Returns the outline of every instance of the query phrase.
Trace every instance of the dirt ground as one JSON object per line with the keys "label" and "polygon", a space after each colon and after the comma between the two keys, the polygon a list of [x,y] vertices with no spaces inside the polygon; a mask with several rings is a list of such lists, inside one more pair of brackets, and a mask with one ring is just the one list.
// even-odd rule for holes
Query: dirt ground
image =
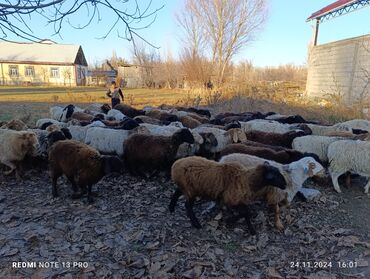
{"label": "dirt ground", "polygon": [[[70,185],[63,179],[59,180],[60,198],[51,198],[51,184],[46,170],[32,169],[26,173],[24,181],[18,182],[12,177],[0,176],[0,272],[0,278],[311,278],[370,278],[369,258],[370,254],[370,200],[363,192],[363,188],[355,186],[348,189],[343,186],[343,193],[339,195],[331,187],[309,184],[323,192],[317,201],[306,202],[296,198],[289,210],[284,210],[283,217],[286,228],[280,233],[274,229],[272,213],[262,204],[257,204],[253,207],[256,216],[253,220],[258,232],[256,236],[251,236],[245,224],[241,221],[230,227],[226,225],[224,219],[229,213],[208,202],[199,202],[195,207],[196,213],[204,227],[199,230],[192,228],[184,210],[184,203],[181,197],[175,212],[170,214],[167,208],[174,186],[169,180],[159,177],[149,181],[124,175],[113,175],[105,178],[93,188],[99,195],[92,205],[88,205],[86,199],[72,200],[70,196],[72,191]],[[46,262],[56,262],[60,265],[55,268],[13,268],[13,262],[34,262],[38,264]],[[351,266],[355,261],[357,267],[338,268],[339,261]],[[79,261],[84,267],[74,267]],[[365,181],[354,181],[358,186]],[[319,266],[332,264],[331,268]]]}
{"label": "dirt ground", "polygon": [[[0,176],[0,278],[254,278],[303,278],[307,279],[346,278],[370,278],[370,198],[363,193],[364,179],[354,178],[352,188],[342,186],[343,194],[336,193],[330,183],[318,184],[309,181],[306,186],[321,190],[321,196],[314,201],[307,202],[296,197],[291,206],[282,213],[285,230],[280,233],[273,227],[273,213],[261,203],[254,204],[254,222],[258,236],[251,236],[242,220],[230,227],[224,222],[230,213],[209,202],[199,201],[194,208],[203,228],[199,230],[192,228],[185,212],[183,199],[181,198],[173,214],[168,213],[168,205],[175,186],[171,181],[160,177],[149,180],[132,177],[126,174],[107,176],[93,188],[98,195],[93,204],[88,206],[86,199],[71,200],[71,186],[61,178],[59,182],[59,198],[53,199],[51,195],[51,184],[46,168],[34,168],[27,170],[25,179],[19,182],[13,177]],[[45,104],[24,105],[0,103],[0,118],[12,118],[16,115],[32,112],[30,121],[48,113]],[[29,263],[28,269],[12,266],[23,263]],[[55,265],[46,269],[45,265]]]}

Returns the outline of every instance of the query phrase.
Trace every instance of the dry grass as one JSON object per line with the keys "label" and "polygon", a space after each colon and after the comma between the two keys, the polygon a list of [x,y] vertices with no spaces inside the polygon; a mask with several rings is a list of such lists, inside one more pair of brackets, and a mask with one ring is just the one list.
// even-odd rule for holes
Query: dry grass
{"label": "dry grass", "polygon": [[[124,89],[125,103],[140,108],[147,105],[156,106],[163,104],[190,106],[206,106],[212,108],[215,113],[227,111],[239,112],[246,111],[273,111],[283,114],[299,114],[308,119],[313,119],[329,124],[356,118],[366,118],[358,109],[345,107],[336,99],[331,99],[323,105],[318,102],[305,98],[303,86],[286,83],[277,86],[268,84],[240,85],[211,91],[202,89],[185,90],[151,89]],[[105,88],[80,87],[71,89],[61,88],[0,88],[0,103],[9,102],[10,106],[17,107],[13,110],[3,103],[8,110],[0,109],[0,120],[7,120],[18,117],[24,117],[32,113],[31,122],[38,117],[45,117],[48,113],[48,108],[52,105],[71,103],[83,106],[88,103],[110,103],[110,99],[105,96]]]}

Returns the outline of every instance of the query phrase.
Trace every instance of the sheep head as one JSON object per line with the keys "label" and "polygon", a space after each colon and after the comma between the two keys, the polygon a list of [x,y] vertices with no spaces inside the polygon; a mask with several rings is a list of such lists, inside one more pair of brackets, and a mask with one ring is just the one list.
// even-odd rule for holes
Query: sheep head
{"label": "sheep head", "polygon": [[287,185],[286,181],[284,177],[280,172],[278,168],[271,166],[266,160],[263,165],[263,177],[266,182],[267,185],[271,185],[283,190],[286,189],[286,185]]}
{"label": "sheep head", "polygon": [[231,139],[233,143],[244,142],[246,142],[247,138],[246,134],[245,133],[242,129],[238,128],[233,128],[229,130],[226,133]]}
{"label": "sheep head", "polygon": [[190,129],[180,129],[180,130],[174,133],[173,136],[172,136],[175,141],[181,143],[185,142],[186,143],[192,144],[195,142],[194,137],[190,131],[188,130]]}
{"label": "sheep head", "polygon": [[21,149],[25,155],[26,154],[34,155],[36,151],[38,143],[37,137],[35,133],[31,132],[28,132],[24,131],[26,132],[21,132],[21,133],[18,138],[21,148]]}

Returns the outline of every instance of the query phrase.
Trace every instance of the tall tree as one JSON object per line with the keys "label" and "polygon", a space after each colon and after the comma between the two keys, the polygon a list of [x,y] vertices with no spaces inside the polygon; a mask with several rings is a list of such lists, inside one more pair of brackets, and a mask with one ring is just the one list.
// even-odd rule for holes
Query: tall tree
{"label": "tall tree", "polygon": [[[185,10],[179,17],[179,22],[187,36],[192,38],[196,33],[199,38],[199,42],[204,42],[205,46],[204,51],[211,54],[211,60],[213,64],[217,83],[220,86],[223,82],[225,77],[225,73],[232,59],[238,51],[248,43],[254,39],[256,34],[261,28],[266,18],[267,11],[266,4],[267,0],[185,0]],[[185,23],[196,22],[197,32],[187,26],[193,26]]]}

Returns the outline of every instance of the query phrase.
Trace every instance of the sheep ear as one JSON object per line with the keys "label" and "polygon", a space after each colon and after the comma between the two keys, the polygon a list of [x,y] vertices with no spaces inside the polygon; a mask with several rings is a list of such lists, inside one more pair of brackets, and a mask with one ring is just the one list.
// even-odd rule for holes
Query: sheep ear
{"label": "sheep ear", "polygon": [[238,135],[237,131],[233,129],[232,134],[233,142],[236,143],[238,142]]}
{"label": "sheep ear", "polygon": [[309,177],[312,177],[314,175],[313,170],[316,166],[315,163],[311,162],[310,164],[309,162],[309,165],[307,173]]}

